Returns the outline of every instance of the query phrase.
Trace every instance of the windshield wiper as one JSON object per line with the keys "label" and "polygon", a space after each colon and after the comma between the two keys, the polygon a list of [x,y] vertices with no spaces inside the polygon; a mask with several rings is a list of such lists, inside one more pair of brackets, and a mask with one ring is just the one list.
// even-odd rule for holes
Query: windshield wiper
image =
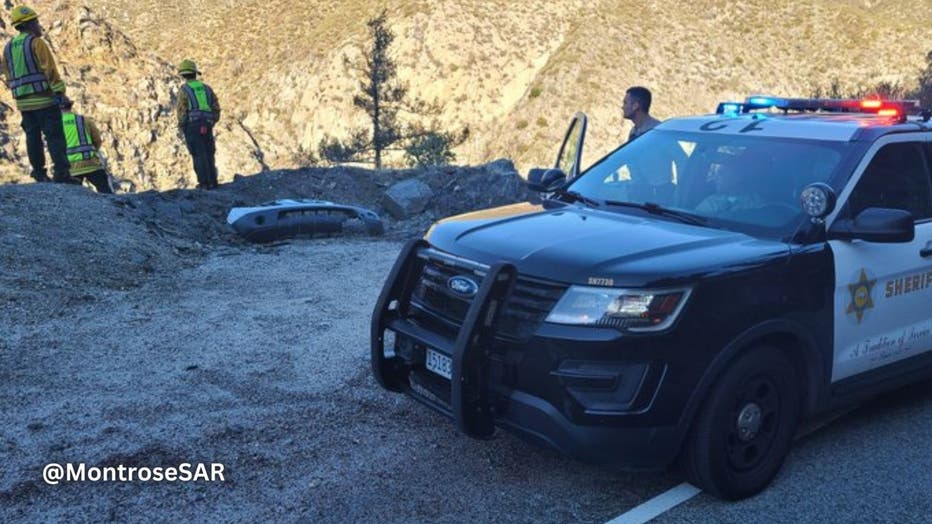
{"label": "windshield wiper", "polygon": [[570,202],[581,202],[591,207],[599,207],[603,205],[603,202],[586,196],[574,190],[557,189],[554,193],[554,195],[567,197],[571,199]]}
{"label": "windshield wiper", "polygon": [[642,203],[608,200],[603,203],[612,206],[631,207],[644,210],[651,214],[669,217],[676,219],[684,223],[702,226],[707,225],[708,219],[699,215],[667,208],[652,202],[646,202]]}

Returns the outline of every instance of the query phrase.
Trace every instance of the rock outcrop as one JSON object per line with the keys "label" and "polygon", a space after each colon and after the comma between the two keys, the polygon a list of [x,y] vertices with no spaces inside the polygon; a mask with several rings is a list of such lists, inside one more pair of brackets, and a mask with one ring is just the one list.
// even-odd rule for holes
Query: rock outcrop
{"label": "rock outcrop", "polygon": [[[618,111],[627,86],[646,85],[655,93],[652,111],[659,118],[713,111],[719,101],[763,92],[786,96],[805,96],[837,79],[844,90],[868,89],[884,81],[914,89],[932,43],[932,28],[923,17],[902,14],[932,12],[932,0],[842,0],[642,2],[584,2],[577,0],[528,4],[501,0],[458,2],[396,0],[387,13],[396,38],[391,49],[400,78],[418,98],[444,103],[437,121],[448,130],[469,126],[471,138],[456,149],[457,162],[475,164],[502,157],[512,158],[521,169],[551,164],[573,113],[583,111],[590,117],[583,162],[589,164],[624,141],[631,125]],[[170,111],[177,92],[173,65],[185,57],[195,58],[224,105],[224,117],[218,129],[218,164],[221,182],[242,174],[307,165],[324,135],[345,137],[352,128],[367,125],[365,114],[352,106],[360,85],[355,70],[367,40],[366,20],[380,13],[385,1],[332,2],[321,0],[133,0],[53,0],[37,6],[79,109],[102,121],[113,173],[134,182],[138,189],[190,187],[195,180],[184,143],[176,137]],[[0,160],[0,180],[24,180],[26,169],[18,112],[0,105]],[[11,104],[8,91],[0,90],[0,103]],[[780,20],[779,30],[760,32]]]}
{"label": "rock outcrop", "polygon": [[[140,50],[134,42],[91,9],[60,2],[40,13],[47,30],[46,39],[50,44],[71,98],[75,100],[75,110],[94,120],[102,132],[104,144],[102,148],[112,174],[138,190],[193,187],[195,180],[191,160],[183,141],[177,136],[173,107],[179,92],[179,83],[173,64],[153,53]],[[217,127],[218,167],[221,182],[231,180],[235,172],[256,172],[262,170],[256,144],[235,119],[236,107],[232,104]],[[28,182],[29,167],[19,115],[8,89],[0,91],[0,160],[0,182]],[[13,34],[8,28],[4,40]]]}

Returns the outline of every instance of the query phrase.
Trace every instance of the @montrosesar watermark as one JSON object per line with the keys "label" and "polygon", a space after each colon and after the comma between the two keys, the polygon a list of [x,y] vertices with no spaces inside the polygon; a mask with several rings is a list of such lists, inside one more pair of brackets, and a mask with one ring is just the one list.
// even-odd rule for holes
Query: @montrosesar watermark
{"label": "@montrosesar watermark", "polygon": [[115,466],[89,466],[84,463],[68,463],[64,464],[50,463],[43,468],[43,479],[46,484],[55,485],[64,482],[224,482],[224,465],[220,463],[181,463],[176,466],[160,467],[130,466],[119,465]]}

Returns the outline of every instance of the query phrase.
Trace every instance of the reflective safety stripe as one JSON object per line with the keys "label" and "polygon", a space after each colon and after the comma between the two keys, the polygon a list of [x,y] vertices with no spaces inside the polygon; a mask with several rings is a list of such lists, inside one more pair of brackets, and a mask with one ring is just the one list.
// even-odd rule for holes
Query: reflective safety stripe
{"label": "reflective safety stripe", "polygon": [[49,90],[50,88],[49,82],[47,76],[39,68],[34,55],[32,44],[35,37],[31,34],[26,37],[26,42],[23,47],[28,74],[31,75],[35,74],[41,76],[40,80],[33,80],[32,87],[35,93]]}
{"label": "reflective safety stripe", "polygon": [[81,153],[84,159],[90,159],[93,152],[96,156],[96,151],[89,136],[89,133],[86,128],[83,116],[77,115],[75,121],[78,133],[77,134],[80,145],[72,149],[74,153]]}
{"label": "reflective safety stripe", "polygon": [[23,85],[32,83],[36,82],[40,82],[45,80],[45,75],[41,73],[32,74],[12,80],[9,84],[11,89],[15,89]]}
{"label": "reflective safety stripe", "polygon": [[[93,145],[84,145],[73,148],[68,148],[67,151],[68,154],[81,153],[92,153],[96,151]],[[84,159],[90,158],[90,155],[86,155]]]}
{"label": "reflective safety stripe", "polygon": [[21,33],[7,43],[4,52],[7,67],[8,85],[13,92],[14,98],[19,99],[33,94],[45,92],[51,89],[47,75],[39,69],[32,45],[35,37],[27,33]]}
{"label": "reflective safety stripe", "polygon": [[17,99],[16,100],[16,106],[19,111],[32,111],[46,108],[56,106],[57,104],[53,96],[37,95],[32,95]]}
{"label": "reflective safety stripe", "polygon": [[189,122],[204,121],[214,121],[216,117],[213,111],[214,100],[212,90],[206,85],[196,80],[188,82],[182,86],[187,98],[188,106],[188,111],[187,118]]}

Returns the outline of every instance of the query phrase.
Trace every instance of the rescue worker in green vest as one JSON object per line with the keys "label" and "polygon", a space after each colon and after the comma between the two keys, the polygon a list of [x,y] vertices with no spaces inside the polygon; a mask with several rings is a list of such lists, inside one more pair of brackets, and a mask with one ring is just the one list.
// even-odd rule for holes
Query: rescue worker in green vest
{"label": "rescue worker in green vest", "polygon": [[53,176],[55,182],[68,183],[81,183],[70,178],[59,101],[66,89],[57,69],[54,58],[46,42],[42,39],[43,29],[34,10],[25,6],[17,6],[11,11],[12,25],[20,32],[7,43],[0,61],[0,66],[22,116],[22,127],[25,131],[28,157],[32,168],[31,177],[38,182],[48,181],[43,138],[44,134],[54,167]]}
{"label": "rescue worker in green vest", "polygon": [[213,132],[213,126],[220,118],[221,109],[213,90],[206,84],[197,79],[199,72],[194,61],[185,59],[181,63],[178,69],[179,73],[185,80],[178,98],[176,109],[179,131],[183,134],[189,151],[192,156],[199,189],[213,189],[218,187],[217,172],[215,161],[215,142]]}
{"label": "rescue worker in green vest", "polygon": [[105,169],[99,152],[102,142],[99,130],[93,121],[80,114],[76,114],[72,111],[73,102],[69,97],[64,97],[61,104],[62,114],[62,124],[66,141],[68,159],[71,166],[71,176],[79,181],[88,180],[96,189],[100,193],[113,194],[109,178]]}

